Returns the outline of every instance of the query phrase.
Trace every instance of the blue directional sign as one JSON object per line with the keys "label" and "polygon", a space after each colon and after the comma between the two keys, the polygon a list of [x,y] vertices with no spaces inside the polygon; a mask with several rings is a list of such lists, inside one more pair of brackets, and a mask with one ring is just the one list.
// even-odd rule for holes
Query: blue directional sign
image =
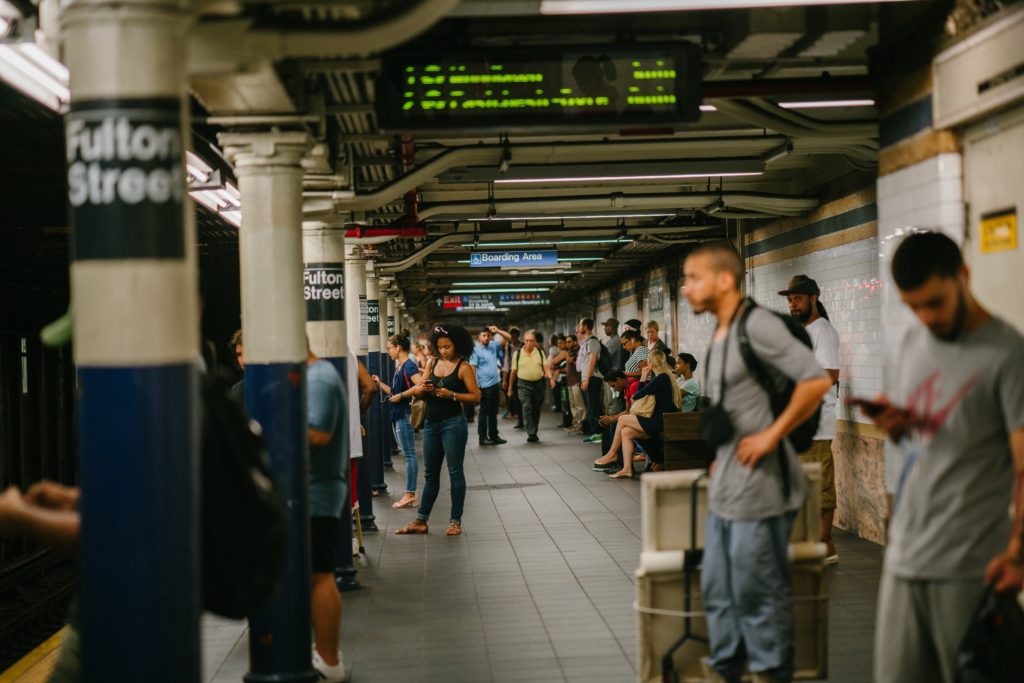
{"label": "blue directional sign", "polygon": [[557,250],[530,250],[528,251],[506,251],[472,252],[470,256],[470,267],[515,267],[552,268],[558,266]]}

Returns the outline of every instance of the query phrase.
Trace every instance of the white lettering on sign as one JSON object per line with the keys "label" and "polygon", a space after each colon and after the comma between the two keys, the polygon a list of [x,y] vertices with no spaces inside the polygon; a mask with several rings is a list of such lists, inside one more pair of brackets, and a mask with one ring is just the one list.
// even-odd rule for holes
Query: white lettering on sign
{"label": "white lettering on sign", "polygon": [[307,270],[303,272],[304,288],[304,297],[306,301],[329,300],[342,300],[344,296],[344,284],[343,271],[333,272],[329,270]]}
{"label": "white lettering on sign", "polygon": [[[66,131],[66,147],[68,167],[69,201],[76,208],[87,204],[108,205],[117,202],[132,205],[147,201],[157,204],[182,201],[184,190],[181,135],[177,127],[172,125],[133,124],[127,117],[110,115],[94,126],[81,119],[69,119]],[[165,168],[144,168],[129,164],[136,162],[152,165],[153,161],[163,161]]]}

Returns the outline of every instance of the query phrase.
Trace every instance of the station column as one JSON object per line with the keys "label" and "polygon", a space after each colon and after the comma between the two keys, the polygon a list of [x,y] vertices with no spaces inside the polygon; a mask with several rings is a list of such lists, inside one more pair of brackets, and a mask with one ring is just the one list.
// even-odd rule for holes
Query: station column
{"label": "station column", "polygon": [[273,470],[285,498],[289,529],[285,569],[275,598],[259,615],[250,620],[250,670],[244,679],[249,683],[315,681],[317,676],[311,666],[308,442],[306,380],[307,346],[305,336],[306,309],[303,298],[302,177],[301,161],[311,140],[305,132],[278,132],[270,133],[222,133],[218,138],[238,177],[242,203],[242,220],[239,232],[242,326],[245,361],[245,403],[251,415],[261,426]]}
{"label": "station column", "polygon": [[348,437],[347,446],[343,455],[347,487],[346,502],[340,518],[335,564],[335,574],[339,589],[344,591],[359,588],[352,553],[352,520],[351,505],[352,497],[349,461],[353,444],[361,444],[358,394],[358,377],[355,358],[349,355],[345,310],[344,251],[344,231],[316,222],[303,223],[304,295],[306,302],[306,333],[313,353],[333,364],[345,382]]}
{"label": "station column", "polygon": [[[345,247],[345,279],[348,291],[345,299],[346,317],[350,322],[347,328],[349,350],[368,370],[368,339],[367,302],[365,286],[366,259],[360,246],[346,242]],[[351,444],[352,458],[359,461],[356,468],[358,498],[363,531],[377,531],[373,509],[371,482],[371,474],[367,457],[370,452],[366,438],[362,438],[359,442]],[[370,434],[370,423],[366,414],[362,414],[361,423],[367,434]],[[356,375],[353,396],[361,397],[358,385],[358,375]]]}
{"label": "station column", "polygon": [[[371,374],[380,376],[382,380],[387,380],[385,366],[381,359],[381,303],[379,282],[372,260],[367,260],[365,270],[367,320],[368,368]],[[378,395],[371,404],[368,414],[367,452],[363,455],[368,461],[373,493],[379,495],[387,491],[387,487],[384,481],[383,451],[386,441],[383,427],[384,411]]]}
{"label": "station column", "polygon": [[[385,329],[386,334],[382,336],[382,360],[387,365],[389,379],[394,376],[397,366],[387,353],[387,341],[398,332],[395,315],[397,309],[393,295],[389,290],[384,300],[385,304]],[[385,429],[388,446],[384,452],[384,469],[389,472],[394,470],[392,458],[400,453],[390,418],[389,412],[385,424]],[[390,284],[382,280],[382,292]]]}
{"label": "station column", "polygon": [[126,4],[99,0],[66,2],[61,18],[65,60],[70,66],[71,106],[66,118],[66,152],[72,241],[70,281],[74,307],[73,333],[79,392],[77,417],[81,496],[79,632],[82,640],[81,679],[87,681],[141,680],[159,682],[199,680],[199,635],[200,597],[197,456],[199,442],[198,389],[198,313],[195,241],[183,170],[186,115],[183,44],[190,16],[171,3],[141,2]]}

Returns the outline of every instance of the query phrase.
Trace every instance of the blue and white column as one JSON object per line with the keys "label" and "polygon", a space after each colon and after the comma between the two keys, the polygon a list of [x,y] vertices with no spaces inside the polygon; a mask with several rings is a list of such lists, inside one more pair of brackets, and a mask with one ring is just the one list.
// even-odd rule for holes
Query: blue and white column
{"label": "blue and white column", "polygon": [[[366,260],[365,269],[367,316],[368,369],[371,375],[377,375],[385,379],[386,375],[385,366],[381,359],[381,308],[380,283],[372,260]],[[384,480],[384,445],[387,441],[384,425],[384,411],[378,395],[371,403],[368,413],[369,420],[367,450],[364,456],[368,462],[371,475],[372,491],[378,495],[387,492],[387,486]]]}
{"label": "blue and white column", "polygon": [[261,424],[273,471],[285,498],[289,529],[285,570],[274,599],[260,614],[250,620],[250,671],[245,677],[247,683],[316,681],[317,676],[311,665],[308,434],[306,383],[306,306],[303,293],[302,176],[301,161],[311,142],[305,132],[276,132],[272,133],[221,133],[218,138],[228,160],[234,165],[242,200],[242,219],[239,234],[242,328],[245,351],[245,404],[253,418]]}
{"label": "blue and white column", "polygon": [[[346,484],[351,484],[348,475],[353,443],[361,446],[358,398],[358,376],[355,357],[349,354],[345,309],[344,250],[345,244],[344,231],[319,222],[303,222],[304,296],[306,303],[306,332],[313,354],[332,363],[346,383],[346,401],[348,436],[348,447],[343,455]],[[346,501],[340,520],[336,553],[335,574],[339,589],[345,591],[359,588],[353,559],[351,497],[350,487],[346,493]],[[350,382],[355,382],[355,391],[351,390]]]}
{"label": "blue and white column", "polygon": [[[361,246],[346,241],[345,248],[345,279],[348,291],[345,301],[346,307],[346,317],[350,323],[347,328],[349,351],[367,368],[368,354],[368,334],[366,294],[366,261]],[[358,459],[358,477],[357,486],[363,532],[378,530],[373,512],[371,481],[371,475],[366,455],[369,451],[366,438],[362,438],[352,444],[352,459]],[[361,425],[369,435],[370,426],[367,414],[362,414]],[[354,396],[360,396],[357,373],[350,388],[354,387]]]}
{"label": "blue and white column", "polygon": [[[384,300],[385,326],[385,333],[382,337],[382,359],[388,369],[388,376],[392,378],[397,370],[397,366],[387,353],[387,342],[397,331],[396,317],[397,307],[393,293],[389,289],[394,277],[390,276],[387,282],[382,277],[382,291],[387,291],[387,295]],[[384,467],[386,471],[394,471],[392,457],[400,453],[393,429],[390,428],[390,422],[386,431],[389,436],[388,447],[385,451]]]}
{"label": "blue and white column", "polygon": [[194,681],[200,678],[199,633],[200,603],[198,449],[199,445],[197,276],[192,207],[187,199],[183,168],[187,118],[183,45],[190,16],[172,3],[118,3],[101,1],[65,3],[61,18],[65,60],[70,66],[71,105],[65,121],[70,217],[72,226],[70,283],[74,307],[74,357],[78,373],[78,453],[80,469],[81,511],[79,624],[82,681]]}

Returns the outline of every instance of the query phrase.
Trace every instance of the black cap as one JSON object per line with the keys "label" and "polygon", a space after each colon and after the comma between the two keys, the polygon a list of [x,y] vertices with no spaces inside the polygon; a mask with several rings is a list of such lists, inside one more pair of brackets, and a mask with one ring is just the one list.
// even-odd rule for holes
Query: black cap
{"label": "black cap", "polygon": [[636,319],[632,319],[625,321],[624,325],[627,329],[631,329],[636,331],[640,330],[642,324],[640,320]]}
{"label": "black cap", "polygon": [[790,281],[787,289],[778,292],[779,295],[786,296],[790,294],[815,295],[820,295],[820,290],[815,280],[805,275],[801,274],[793,277]]}

